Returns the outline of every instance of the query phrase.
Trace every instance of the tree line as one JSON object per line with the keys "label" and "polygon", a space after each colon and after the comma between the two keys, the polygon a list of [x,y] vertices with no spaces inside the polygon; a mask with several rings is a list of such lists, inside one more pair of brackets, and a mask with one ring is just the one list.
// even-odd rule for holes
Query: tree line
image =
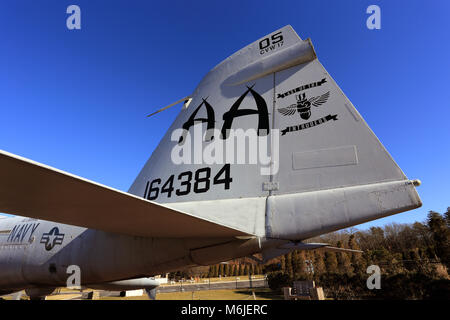
{"label": "tree line", "polygon": [[[317,284],[323,287],[327,296],[338,299],[377,298],[407,299],[450,298],[450,282],[448,272],[450,264],[450,207],[443,215],[431,210],[424,223],[416,222],[412,224],[389,224],[383,227],[372,227],[368,230],[360,231],[353,228],[311,239],[310,242],[324,242],[337,247],[362,250],[363,253],[336,252],[320,250],[304,251],[293,251],[275,259],[265,266],[265,270],[268,274],[270,287],[277,290],[283,286],[290,286],[294,280],[315,280]],[[366,282],[369,275],[366,271],[369,265],[378,265],[381,270],[381,290],[368,290]]]}
{"label": "tree line", "polygon": [[[267,274],[270,288],[277,290],[284,286],[291,286],[294,280],[314,280],[318,286],[322,286],[327,297],[338,299],[405,299],[450,298],[450,279],[448,272],[450,265],[450,207],[443,214],[433,211],[429,211],[426,221],[409,224],[389,224],[382,227],[372,227],[367,230],[359,230],[352,228],[328,234],[308,240],[308,242],[320,242],[343,248],[362,250],[364,253],[335,252],[320,249],[307,251],[292,251],[269,261],[265,265],[258,264],[247,258],[238,259],[206,267],[198,267],[171,273],[168,277],[178,279],[196,277],[200,278]],[[368,276],[367,267],[371,265],[378,265],[381,270],[381,290],[368,290],[366,283]]]}

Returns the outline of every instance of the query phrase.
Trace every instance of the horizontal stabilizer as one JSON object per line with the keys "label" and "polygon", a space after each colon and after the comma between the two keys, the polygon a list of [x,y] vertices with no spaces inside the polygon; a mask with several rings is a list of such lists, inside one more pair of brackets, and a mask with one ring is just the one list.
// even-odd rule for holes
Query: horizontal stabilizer
{"label": "horizontal stabilizer", "polygon": [[331,246],[327,243],[315,243],[293,242],[287,243],[274,248],[270,248],[264,251],[263,252],[263,258],[262,262],[266,262],[269,260],[284,254],[286,254],[294,250],[320,250],[337,252],[358,253],[363,253],[363,251],[359,250],[343,248],[335,247]]}
{"label": "horizontal stabilizer", "polygon": [[346,248],[342,248],[330,246],[324,246],[321,248],[318,249],[322,249],[326,251],[342,252],[355,253],[363,253],[363,251],[361,250],[350,249]]}
{"label": "horizontal stabilizer", "polygon": [[323,249],[327,251],[346,252],[361,253],[364,251],[351,249],[344,248],[334,247],[327,243],[304,243],[302,242],[292,243],[293,242],[286,244],[279,247],[282,248],[292,250],[310,250]]}
{"label": "horizontal stabilizer", "polygon": [[187,237],[231,237],[248,235],[247,233],[175,210],[130,194],[107,187],[0,150],[0,212],[13,214],[117,233],[140,236],[176,238]]}

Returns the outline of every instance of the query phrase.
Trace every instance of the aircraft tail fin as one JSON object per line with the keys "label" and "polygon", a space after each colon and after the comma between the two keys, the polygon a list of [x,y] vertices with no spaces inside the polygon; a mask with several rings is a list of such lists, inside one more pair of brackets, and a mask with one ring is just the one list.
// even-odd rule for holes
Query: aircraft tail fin
{"label": "aircraft tail fin", "polygon": [[[202,80],[191,96],[190,105],[182,108],[176,119],[130,188],[131,193],[219,223],[241,228],[251,234],[280,239],[302,239],[419,207],[422,203],[415,189],[416,182],[410,181],[395,162],[349,100],[320,63],[310,40],[302,40],[289,25],[258,40],[235,53],[211,70]],[[270,152],[269,161],[265,163],[259,158],[253,164],[251,158],[261,156],[260,146],[265,144]],[[239,130],[247,140],[246,148],[239,148],[239,143],[232,144]],[[194,139],[199,131],[200,143]],[[252,147],[258,145],[257,153]]]}
{"label": "aircraft tail fin", "polygon": [[317,190],[374,183],[385,181],[406,180],[407,178],[372,131],[356,109],[317,59],[313,61],[284,70],[275,74],[276,105],[274,112],[275,127],[280,131],[280,169],[277,173],[277,178],[283,181],[277,194],[302,191]]}
{"label": "aircraft tail fin", "polygon": [[266,227],[269,235],[276,238],[303,239],[419,207],[421,202],[415,188],[421,182],[408,179],[369,127],[360,114],[316,57],[311,61],[288,68],[274,74],[275,101],[273,110],[274,128],[280,130],[279,147],[279,167],[271,178],[275,187],[268,201]]}

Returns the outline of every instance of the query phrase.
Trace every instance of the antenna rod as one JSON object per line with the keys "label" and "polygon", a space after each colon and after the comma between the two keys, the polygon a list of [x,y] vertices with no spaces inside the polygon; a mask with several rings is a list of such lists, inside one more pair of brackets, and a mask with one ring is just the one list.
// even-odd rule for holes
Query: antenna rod
{"label": "antenna rod", "polygon": [[179,103],[185,101],[187,101],[192,98],[191,97],[190,95],[185,97],[181,99],[180,99],[173,103],[154,112],[146,116],[148,117],[152,116],[169,108],[173,106],[178,104]]}

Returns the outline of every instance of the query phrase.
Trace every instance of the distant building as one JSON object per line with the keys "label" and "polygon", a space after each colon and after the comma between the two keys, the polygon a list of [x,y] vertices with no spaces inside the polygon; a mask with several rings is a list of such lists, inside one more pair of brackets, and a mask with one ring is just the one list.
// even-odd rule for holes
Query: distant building
{"label": "distant building", "polygon": [[161,284],[167,284],[168,282],[168,273],[167,273],[163,275],[158,275],[154,276],[155,280],[156,280]]}
{"label": "distant building", "polygon": [[283,290],[285,300],[325,300],[323,289],[322,287],[316,287],[314,281],[294,281],[293,287],[284,287]]}

